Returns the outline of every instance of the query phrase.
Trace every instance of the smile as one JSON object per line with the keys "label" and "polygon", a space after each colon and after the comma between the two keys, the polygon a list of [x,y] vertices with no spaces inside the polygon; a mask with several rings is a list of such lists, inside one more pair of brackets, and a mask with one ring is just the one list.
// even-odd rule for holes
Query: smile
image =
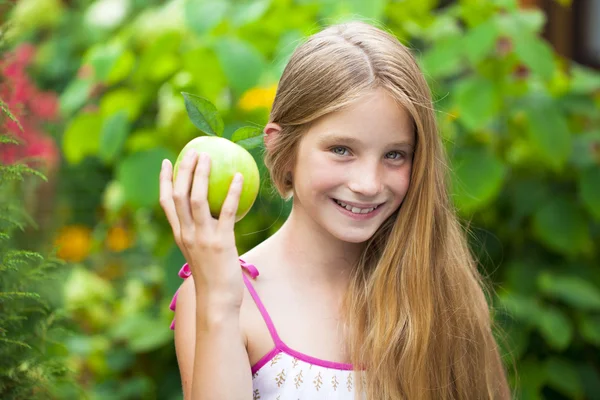
{"label": "smile", "polygon": [[348,204],[336,199],[332,199],[336,205],[346,213],[356,216],[366,217],[370,217],[376,214],[381,204],[373,205],[366,205],[362,207],[358,207],[355,205]]}

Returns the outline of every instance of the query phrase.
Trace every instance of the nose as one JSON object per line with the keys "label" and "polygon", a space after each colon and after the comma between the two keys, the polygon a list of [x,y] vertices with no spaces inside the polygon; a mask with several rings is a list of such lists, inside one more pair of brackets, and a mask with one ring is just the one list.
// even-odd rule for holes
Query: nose
{"label": "nose", "polygon": [[381,166],[373,163],[364,163],[353,168],[351,176],[349,180],[348,186],[351,191],[362,196],[371,198],[376,196],[381,193],[383,187],[380,167]]}

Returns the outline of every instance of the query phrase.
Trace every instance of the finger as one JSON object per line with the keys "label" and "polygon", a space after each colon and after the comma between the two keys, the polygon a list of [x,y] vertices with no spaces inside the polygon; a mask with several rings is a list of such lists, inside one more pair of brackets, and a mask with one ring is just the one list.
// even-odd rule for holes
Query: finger
{"label": "finger", "polygon": [[193,219],[197,226],[202,226],[211,219],[210,208],[208,202],[208,184],[210,172],[210,157],[205,153],[201,153],[195,170],[191,192],[190,200],[191,204],[191,211]]}
{"label": "finger", "polygon": [[159,179],[159,202],[173,231],[176,240],[177,242],[180,231],[179,221],[176,210],[173,198],[173,190],[172,175],[173,173],[171,161],[165,159],[162,164]]}
{"label": "finger", "polygon": [[180,164],[173,189],[173,198],[179,222],[181,229],[192,226],[193,222],[190,205],[190,192],[192,184],[193,174],[196,164],[198,156],[195,151],[191,150],[184,157]]}
{"label": "finger", "polygon": [[220,213],[218,225],[221,232],[228,232],[232,230],[234,226],[243,183],[243,178],[240,173],[236,173],[229,188],[227,196],[224,202]]}

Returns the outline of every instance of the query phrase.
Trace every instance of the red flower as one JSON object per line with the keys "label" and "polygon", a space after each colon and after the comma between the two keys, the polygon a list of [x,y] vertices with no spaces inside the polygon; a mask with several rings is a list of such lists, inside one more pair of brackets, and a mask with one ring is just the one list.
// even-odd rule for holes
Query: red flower
{"label": "red flower", "polygon": [[28,80],[24,79],[20,79],[18,80],[14,80],[13,83],[14,86],[12,99],[11,103],[24,103],[34,95],[36,91],[34,86]]}
{"label": "red flower", "polygon": [[5,165],[10,165],[15,163],[19,158],[18,152],[17,151],[18,147],[13,145],[4,145],[3,147],[2,145],[2,150],[0,153],[0,162]]}
{"label": "red flower", "polygon": [[52,170],[58,167],[60,159],[59,151],[53,139],[47,136],[38,135],[25,147],[23,156],[27,158],[35,158],[40,159],[47,168]]}
{"label": "red flower", "polygon": [[17,62],[24,66],[28,65],[34,56],[35,56],[36,50],[35,46],[29,43],[24,43],[17,48],[15,52]]}
{"label": "red flower", "polygon": [[20,161],[24,158],[41,158],[46,167],[53,168],[59,166],[60,154],[54,140],[43,131],[44,122],[57,120],[59,106],[57,96],[52,92],[43,92],[38,89],[28,75],[26,68],[35,55],[36,48],[30,44],[22,44],[12,52],[7,54],[0,62],[0,70],[3,76],[0,80],[0,97],[8,107],[13,116],[18,120],[22,128],[20,128],[18,123],[3,115],[0,121],[0,130],[11,134],[23,144],[19,145],[7,144],[0,146],[0,161],[6,164],[11,164]]}
{"label": "red flower", "polygon": [[56,119],[58,112],[59,105],[57,97],[54,93],[50,92],[40,92],[29,100],[29,105],[32,113],[37,116],[44,119],[52,121]]}

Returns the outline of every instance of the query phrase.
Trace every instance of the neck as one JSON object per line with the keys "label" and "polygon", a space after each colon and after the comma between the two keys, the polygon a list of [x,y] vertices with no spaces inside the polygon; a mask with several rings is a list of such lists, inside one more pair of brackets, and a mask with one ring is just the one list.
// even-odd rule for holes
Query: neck
{"label": "neck", "polygon": [[346,283],[351,267],[357,260],[362,249],[362,244],[344,242],[334,237],[323,229],[305,214],[301,206],[294,204],[290,216],[278,231],[274,234],[272,238],[279,249],[286,249],[286,264],[290,267],[284,272],[289,274],[295,279],[308,279],[315,282],[321,282],[327,285],[335,285],[339,283]]}

